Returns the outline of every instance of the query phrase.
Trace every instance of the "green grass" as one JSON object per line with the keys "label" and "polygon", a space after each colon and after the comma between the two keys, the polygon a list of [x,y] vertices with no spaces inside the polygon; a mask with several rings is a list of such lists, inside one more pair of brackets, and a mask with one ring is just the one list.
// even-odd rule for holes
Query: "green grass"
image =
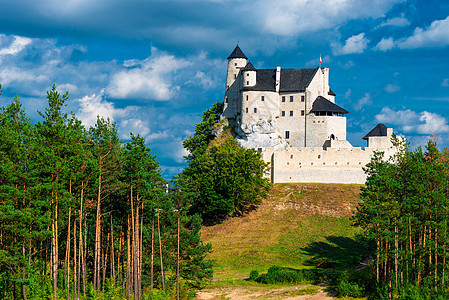
{"label": "green grass", "polygon": [[351,225],[350,212],[357,206],[358,200],[359,185],[319,184],[276,184],[271,192],[271,196],[263,202],[259,209],[242,218],[233,218],[222,224],[203,229],[204,240],[212,243],[213,252],[209,257],[214,260],[214,278],[248,278],[251,271],[256,270],[260,273],[266,272],[270,266],[274,265],[298,269],[313,268],[321,261],[326,260],[337,263],[338,267],[347,268],[359,262],[365,247],[354,237],[361,231]]}
{"label": "green grass", "polygon": [[[363,250],[354,238],[359,231],[357,228],[352,227],[349,218],[321,217],[311,216],[292,221],[284,220],[278,222],[288,222],[296,228],[280,233],[277,239],[271,242],[254,244],[242,242],[243,245],[228,249],[222,253],[218,253],[216,248],[214,253],[216,277],[249,276],[249,272],[254,269],[260,272],[266,271],[270,266],[275,265],[296,268],[311,268],[320,261],[325,259],[345,266],[350,265],[357,261]],[[282,226],[282,224],[272,224],[266,223],[265,226],[269,227]],[[267,232],[271,231],[268,227]]]}

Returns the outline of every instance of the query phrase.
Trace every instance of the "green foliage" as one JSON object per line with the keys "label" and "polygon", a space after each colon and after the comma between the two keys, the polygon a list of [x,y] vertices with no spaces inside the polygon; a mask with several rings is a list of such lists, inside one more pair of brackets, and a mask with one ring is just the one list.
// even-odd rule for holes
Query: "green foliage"
{"label": "green foliage", "polygon": [[388,295],[408,295],[413,298],[422,299],[415,295],[433,294],[434,299],[442,295],[448,286],[448,281],[443,276],[447,267],[447,240],[449,231],[448,224],[448,203],[449,191],[447,183],[449,179],[449,154],[447,150],[439,151],[436,146],[436,141],[429,141],[425,152],[420,148],[412,151],[403,144],[397,144],[401,150],[391,161],[384,161],[382,153],[377,153],[365,169],[368,177],[360,195],[362,201],[354,219],[354,224],[362,226],[366,236],[374,242],[375,248],[373,263],[373,277],[379,286],[378,291],[388,290]]}
{"label": "green foliage", "polygon": [[259,275],[256,270],[251,271],[250,276],[250,280],[265,284],[288,283],[303,283],[312,281],[316,280],[318,276],[318,271],[311,269],[299,269],[288,268],[276,266],[271,266],[266,273]]}
{"label": "green foliage", "polygon": [[256,281],[257,280],[259,276],[259,272],[256,270],[252,270],[250,273],[249,279],[253,281]]}
{"label": "green foliage", "polygon": [[214,125],[220,121],[220,117],[223,110],[224,104],[221,102],[217,102],[210,108],[203,112],[203,118],[201,123],[196,124],[195,131],[194,135],[187,139],[183,143],[184,147],[188,150],[190,154],[186,157],[187,161],[191,161],[198,155],[203,154],[208,146],[210,141],[214,139],[212,132]]}
{"label": "green foliage", "polygon": [[[212,264],[205,256],[211,251],[211,244],[203,244],[200,234],[202,220],[199,216],[187,215],[188,197],[181,201],[175,189],[166,195],[159,165],[142,137],[131,134],[130,143],[120,144],[115,124],[99,116],[95,125],[86,130],[77,117],[64,112],[69,93],[60,94],[54,85],[47,93],[47,107],[40,114],[43,119],[35,124],[30,123],[17,96],[8,107],[0,107],[0,294],[7,299],[53,299],[79,296],[83,299],[124,299],[124,294],[133,293],[141,282],[150,299],[172,299],[176,273],[178,216],[180,221],[180,283],[183,300],[192,298],[194,288],[201,288],[212,275]],[[160,287],[163,277],[167,288],[165,292],[147,289],[151,285],[150,274],[151,257],[153,261],[154,288]],[[132,262],[136,265],[142,263],[141,269],[126,270]],[[75,273],[80,295],[74,295]],[[160,217],[160,226],[155,226],[156,211]],[[165,274],[162,278],[162,258]],[[99,271],[95,274],[94,269],[96,263]],[[129,257],[132,250],[134,257]]]}
{"label": "green foliage", "polygon": [[357,298],[362,296],[363,294],[363,290],[358,284],[349,282],[344,280],[343,280],[338,283],[338,284],[336,288],[336,291],[340,297],[352,297]]}
{"label": "green foliage", "polygon": [[176,186],[189,194],[193,205],[191,209],[191,213],[199,213],[207,223],[215,223],[232,214],[239,215],[252,206],[260,203],[261,197],[265,197],[270,187],[269,180],[263,177],[268,169],[268,165],[262,161],[260,153],[250,149],[246,150],[240,147],[232,136],[222,137],[220,143],[210,143],[213,138],[212,131],[213,125],[218,122],[222,107],[216,103],[211,109],[205,111],[202,123],[197,124],[195,134],[184,142],[184,146],[191,152],[187,159],[188,165],[178,178]]}

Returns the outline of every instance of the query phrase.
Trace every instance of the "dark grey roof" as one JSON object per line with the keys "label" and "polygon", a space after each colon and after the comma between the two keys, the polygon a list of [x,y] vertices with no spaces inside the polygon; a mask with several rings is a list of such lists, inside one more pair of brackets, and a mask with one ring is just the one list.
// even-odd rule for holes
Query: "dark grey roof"
{"label": "dark grey roof", "polygon": [[334,103],[325,98],[321,96],[318,96],[314,102],[312,106],[312,108],[310,112],[332,112],[346,114],[349,112]]}
{"label": "dark grey roof", "polygon": [[[306,88],[310,83],[319,68],[314,68],[312,69],[281,69],[280,80],[280,92],[294,92],[305,91]],[[276,69],[256,69],[256,85],[253,87],[247,87],[242,90],[268,91],[275,91]]]}
{"label": "dark grey roof", "polygon": [[384,124],[380,123],[377,125],[371,130],[368,134],[363,137],[364,140],[368,140],[369,137],[380,136],[387,136],[387,128]]}
{"label": "dark grey roof", "polygon": [[242,58],[247,59],[247,58],[239,47],[238,44],[233,51],[229,56],[227,59],[238,58]]}
{"label": "dark grey roof", "polygon": [[243,71],[256,71],[255,67],[252,65],[250,61],[248,61],[247,65],[242,69],[240,70]]}

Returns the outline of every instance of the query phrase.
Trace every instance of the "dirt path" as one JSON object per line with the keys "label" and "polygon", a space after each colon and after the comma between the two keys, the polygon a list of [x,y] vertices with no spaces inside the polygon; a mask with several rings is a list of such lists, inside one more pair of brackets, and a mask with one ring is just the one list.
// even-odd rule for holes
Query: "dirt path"
{"label": "dirt path", "polygon": [[219,288],[220,287],[207,288],[197,294],[196,300],[230,300],[271,299],[298,300],[328,300],[333,299],[326,290],[326,287],[313,285],[305,285],[301,286],[292,286],[269,289],[258,287],[233,287]]}

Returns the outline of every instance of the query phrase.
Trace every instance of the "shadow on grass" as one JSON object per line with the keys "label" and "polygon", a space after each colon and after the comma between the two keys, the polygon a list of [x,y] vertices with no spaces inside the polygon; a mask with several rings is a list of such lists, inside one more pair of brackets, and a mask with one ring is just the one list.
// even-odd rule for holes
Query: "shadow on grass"
{"label": "shadow on grass", "polygon": [[336,236],[327,236],[325,242],[314,242],[301,249],[302,252],[313,258],[306,260],[304,264],[311,266],[319,266],[331,268],[348,268],[357,265],[365,257],[369,255],[370,247],[369,243],[363,236],[357,236],[353,238]]}

